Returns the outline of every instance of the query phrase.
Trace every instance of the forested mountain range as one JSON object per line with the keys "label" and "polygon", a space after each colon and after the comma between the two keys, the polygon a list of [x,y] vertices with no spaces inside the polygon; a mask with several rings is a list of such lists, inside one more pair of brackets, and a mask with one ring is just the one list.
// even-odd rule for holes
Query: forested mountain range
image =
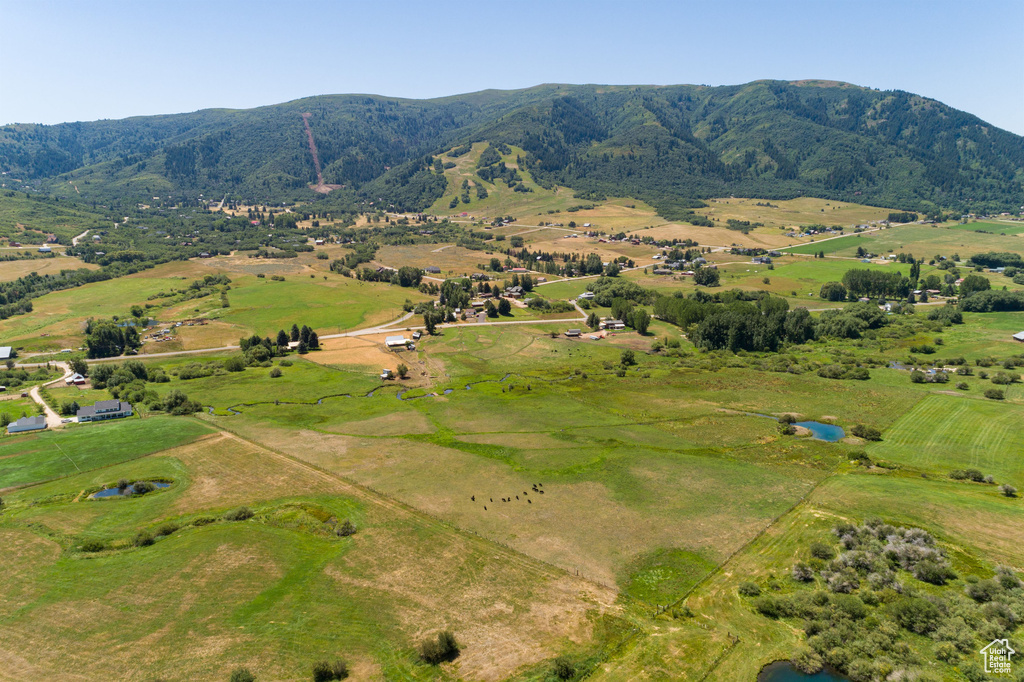
{"label": "forested mountain range", "polygon": [[0,165],[6,185],[84,199],[148,198],[152,195],[213,196],[226,192],[237,198],[262,201],[314,199],[317,177],[301,114],[307,113],[325,184],[343,186],[324,201],[348,204],[379,197],[405,210],[423,209],[443,193],[446,181],[432,167],[434,157],[466,142],[487,141],[519,147],[527,153],[521,163],[541,185],[569,185],[579,196],[618,195],[648,200],[665,215],[709,197],[727,195],[784,198],[807,195],[909,209],[1016,210],[1024,203],[1024,139],[936,101],[901,91],[879,91],[843,83],[759,81],[735,87],[548,85],[513,91],[487,91],[430,100],[411,100],[365,95],[318,96],[250,110],[205,110],[192,113],[53,125],[15,124],[0,127]]}

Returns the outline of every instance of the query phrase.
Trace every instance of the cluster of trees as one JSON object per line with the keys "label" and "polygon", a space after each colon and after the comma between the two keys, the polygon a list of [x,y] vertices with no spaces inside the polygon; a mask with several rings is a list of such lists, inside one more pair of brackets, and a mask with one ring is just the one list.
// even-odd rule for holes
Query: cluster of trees
{"label": "cluster of trees", "polygon": [[[888,317],[872,304],[852,303],[844,308],[825,312],[815,321],[804,307],[790,310],[787,300],[761,292],[747,292],[732,290],[711,295],[699,292],[687,297],[680,292],[670,296],[660,296],[654,302],[654,313],[656,317],[690,330],[690,338],[700,349],[711,350],[777,351],[784,343],[800,344],[820,337],[859,338],[867,329],[876,329],[888,323]],[[824,370],[831,378],[868,378],[857,368],[844,368],[839,372]]]}
{"label": "cluster of trees", "polygon": [[594,303],[602,307],[610,307],[615,299],[624,299],[634,304],[643,305],[652,303],[657,295],[653,291],[646,289],[632,281],[622,279],[606,277],[601,277],[587,285],[587,291],[594,293]]}
{"label": "cluster of trees", "polygon": [[904,276],[897,271],[888,271],[876,269],[865,269],[860,268],[848,270],[844,273],[842,283],[850,296],[875,298],[886,297],[905,299],[912,290],[911,279]]}
{"label": "cluster of trees", "polygon": [[[148,384],[169,382],[170,378],[161,368],[150,368],[139,360],[132,359],[120,364],[110,363],[98,363],[86,368],[92,384],[95,388],[106,388],[114,398],[136,405],[145,404],[150,410],[161,410],[176,415],[187,415],[200,411],[204,408],[201,403],[189,399],[187,395],[178,389],[173,389],[161,398]],[[66,405],[70,415],[73,405]],[[78,366],[75,371],[83,369]]]}
{"label": "cluster of trees", "polygon": [[1014,267],[1024,269],[1024,258],[1021,254],[1012,252],[986,252],[971,256],[970,260],[970,264],[987,268],[1008,267]]}
{"label": "cluster of trees", "polygon": [[918,215],[916,213],[903,211],[905,212],[889,212],[887,219],[889,223],[909,223],[914,222],[918,219]]}
{"label": "cluster of trees", "polygon": [[690,337],[694,344],[703,350],[758,351],[777,351],[782,343],[801,343],[814,338],[814,326],[809,313],[803,307],[789,312],[785,299],[765,296],[753,301],[735,301],[713,307],[696,327]]}
{"label": "cluster of trees", "polygon": [[89,358],[101,358],[118,356],[137,349],[141,346],[141,342],[138,331],[133,324],[126,322],[117,322],[113,320],[95,320],[90,317],[86,324],[86,332],[84,340]]}
{"label": "cluster of trees", "polygon": [[319,350],[319,338],[315,331],[310,327],[303,325],[301,328],[294,322],[288,334],[283,330],[279,330],[276,336],[275,342],[279,353],[283,355],[287,350],[290,342],[298,342],[297,350],[300,354],[312,350]]}
{"label": "cluster of trees", "polygon": [[[649,312],[644,307],[635,307],[632,301],[621,297],[613,299],[611,313],[611,318],[623,321],[629,327],[635,330],[642,335],[647,334],[652,318]],[[587,316],[586,325],[592,329],[599,329],[601,320],[597,313],[592,312]]]}
{"label": "cluster of trees", "polygon": [[875,518],[859,526],[844,522],[833,529],[834,542],[814,541],[802,552],[803,557],[792,566],[789,582],[770,581],[768,594],[755,582],[741,583],[740,594],[751,598],[751,606],[765,617],[798,621],[807,636],[806,644],[793,653],[793,661],[806,672],[813,673],[828,664],[857,682],[897,676],[911,680],[925,674],[917,650],[922,637],[931,640],[927,646],[941,662],[954,666],[969,680],[988,679],[977,662],[977,651],[994,639],[1010,636],[1020,624],[1016,616],[1024,607],[1024,584],[1012,568],[998,566],[991,578],[968,574],[958,586],[959,576],[934,538],[922,529],[891,526]]}
{"label": "cluster of trees", "polygon": [[376,269],[363,267],[357,273],[357,278],[362,281],[385,282],[404,287],[420,287],[424,273],[422,269],[409,266],[403,266],[396,270],[388,268]]}
{"label": "cluster of trees", "polygon": [[720,274],[717,268],[707,267],[698,267],[694,272],[693,279],[695,284],[702,286],[711,287],[719,286],[720,280]]}
{"label": "cluster of trees", "polygon": [[970,312],[1024,311],[1024,291],[1014,291],[992,290],[990,291],[981,291],[961,300],[960,305],[961,311]]}

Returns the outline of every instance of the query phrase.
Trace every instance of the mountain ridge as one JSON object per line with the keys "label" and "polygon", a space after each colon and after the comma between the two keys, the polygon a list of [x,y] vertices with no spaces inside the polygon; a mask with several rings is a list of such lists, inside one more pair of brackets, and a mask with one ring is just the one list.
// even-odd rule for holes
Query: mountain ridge
{"label": "mountain ridge", "polygon": [[262,200],[315,199],[316,174],[300,115],[308,112],[326,183],[348,189],[325,200],[335,202],[365,199],[371,190],[403,210],[419,210],[437,198],[439,180],[430,177],[432,159],[463,143],[486,141],[525,149],[523,164],[540,183],[567,185],[584,196],[621,195],[648,200],[664,213],[704,198],[732,194],[784,199],[803,195],[915,209],[1007,210],[1024,204],[1024,139],[933,99],[901,91],[882,91],[823,78],[793,81],[761,80],[733,86],[547,84],[512,90],[492,89],[428,99],[410,99],[368,94],[317,95],[249,109],[213,108],[184,113],[48,125],[16,124],[0,126],[0,170],[42,192],[99,198],[222,192]]}

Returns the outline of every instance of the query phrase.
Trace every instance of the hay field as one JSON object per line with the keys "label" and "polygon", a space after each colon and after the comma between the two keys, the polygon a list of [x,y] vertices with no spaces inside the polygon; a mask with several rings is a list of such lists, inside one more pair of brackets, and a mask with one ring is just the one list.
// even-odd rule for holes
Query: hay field
{"label": "hay field", "polygon": [[0,282],[14,280],[34,272],[40,275],[57,275],[62,270],[70,270],[83,269],[94,270],[100,267],[95,264],[88,264],[76,257],[59,256],[52,258],[36,258],[25,260],[0,262]]}
{"label": "hay field", "polygon": [[[891,209],[837,201],[805,197],[788,200],[767,200],[751,198],[730,198],[708,199],[709,208],[697,210],[724,223],[729,219],[746,220],[752,222],[763,222],[767,228],[784,228],[813,224],[838,225],[847,229],[853,226],[886,219]],[[757,206],[758,203],[772,206]]]}

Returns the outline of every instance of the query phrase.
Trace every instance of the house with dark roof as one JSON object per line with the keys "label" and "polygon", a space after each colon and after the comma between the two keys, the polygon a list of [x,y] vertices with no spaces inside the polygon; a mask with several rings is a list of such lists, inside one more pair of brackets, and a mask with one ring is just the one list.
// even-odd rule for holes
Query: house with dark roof
{"label": "house with dark roof", "polygon": [[117,400],[105,400],[99,401],[90,406],[81,407],[77,413],[77,418],[80,423],[130,417],[133,413],[131,404]]}
{"label": "house with dark roof", "polygon": [[32,417],[23,417],[8,424],[7,431],[10,434],[21,432],[46,429],[47,425],[45,416],[34,416]]}

